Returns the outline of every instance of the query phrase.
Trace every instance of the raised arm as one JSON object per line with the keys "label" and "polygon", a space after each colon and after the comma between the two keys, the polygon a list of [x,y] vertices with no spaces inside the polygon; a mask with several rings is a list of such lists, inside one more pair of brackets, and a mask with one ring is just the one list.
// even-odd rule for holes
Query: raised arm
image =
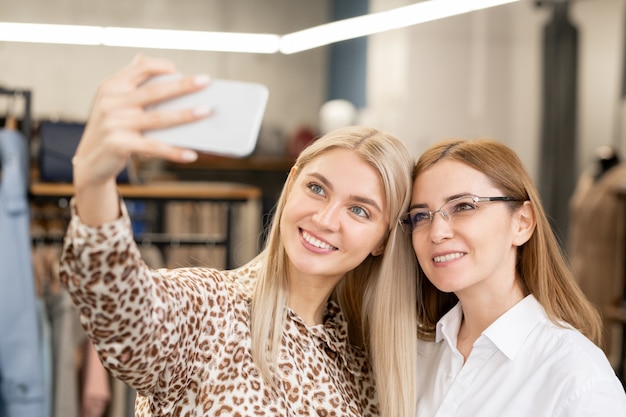
{"label": "raised arm", "polygon": [[75,202],[78,213],[84,223],[90,226],[99,226],[120,216],[119,199],[116,188],[116,177],[123,169],[132,154],[165,159],[177,162],[189,162],[195,160],[197,156],[194,151],[178,148],[143,136],[142,130],[161,128],[193,121],[207,116],[210,112],[209,108],[188,109],[177,111],[145,111],[144,106],[166,99],[201,89],[209,83],[209,77],[205,75],[187,76],[178,79],[157,83],[144,84],[150,77],[176,72],[174,65],[168,61],[138,56],[126,67],[102,84],[96,96],[89,119],[73,160],[73,174],[75,189]]}

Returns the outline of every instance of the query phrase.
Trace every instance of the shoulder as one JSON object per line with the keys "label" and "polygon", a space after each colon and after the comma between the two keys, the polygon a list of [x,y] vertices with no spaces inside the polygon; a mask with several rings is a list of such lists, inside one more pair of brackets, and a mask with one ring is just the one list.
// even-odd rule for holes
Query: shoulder
{"label": "shoulder", "polygon": [[232,270],[224,271],[225,276],[229,279],[241,286],[247,288],[251,290],[255,285],[259,276],[263,262],[262,260],[256,258],[242,266]]}
{"label": "shoulder", "polygon": [[547,320],[538,325],[527,344],[532,351],[536,361],[544,361],[550,366],[550,372],[555,382],[559,381],[564,391],[573,393],[579,390],[593,390],[594,385],[612,385],[620,384],[615,372],[603,351],[590,340],[578,331],[566,325],[560,326]]}
{"label": "shoulder", "polygon": [[548,373],[553,385],[552,389],[553,395],[561,399],[553,415],[573,415],[571,411],[575,410],[576,415],[594,416],[625,415],[626,411],[626,394],[623,387],[610,363],[602,350],[577,330],[555,326],[552,333],[550,350],[553,360]]}
{"label": "shoulder", "polygon": [[608,360],[602,350],[589,339],[577,330],[566,323],[555,324],[547,318],[538,324],[534,332],[537,339],[537,346],[541,346],[545,348],[546,353],[549,353],[557,358],[570,358],[585,359],[585,362],[595,367],[604,367],[608,364]]}

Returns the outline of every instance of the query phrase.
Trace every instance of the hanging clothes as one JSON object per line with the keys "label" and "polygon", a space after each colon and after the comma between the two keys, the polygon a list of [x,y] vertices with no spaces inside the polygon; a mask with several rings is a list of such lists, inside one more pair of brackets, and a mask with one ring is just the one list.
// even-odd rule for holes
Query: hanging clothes
{"label": "hanging clothes", "polygon": [[28,152],[27,139],[16,129],[1,129],[0,134],[0,153],[2,172],[0,187],[0,269],[0,352],[0,417],[44,417],[46,405],[45,400],[45,375],[34,284],[29,227],[29,204],[27,192],[28,180]]}
{"label": "hanging clothes", "polygon": [[62,290],[58,275],[58,260],[60,256],[61,248],[60,243],[50,245],[37,242],[32,249],[32,255],[36,292],[42,301],[44,310],[43,321],[49,329],[49,336],[44,342],[50,366],[46,369],[50,374],[50,388],[46,392],[49,398],[50,417],[80,417],[79,410],[79,390],[76,359],[79,346],[85,342],[86,336],[80,323],[78,314],[66,291]]}
{"label": "hanging clothes", "polygon": [[[600,177],[594,172],[584,171],[578,181],[578,185],[570,203],[571,217],[568,245],[568,254],[574,275],[580,287],[590,301],[603,310],[610,306],[617,307],[623,304],[625,263],[624,252],[626,202],[616,191],[626,186],[626,164],[620,164],[611,168]],[[622,325],[604,316],[605,338],[603,349],[615,368],[622,367],[625,359],[620,351],[619,342],[623,336],[623,329]],[[619,377],[624,379],[623,369]]]}
{"label": "hanging clothes", "polygon": [[576,185],[576,117],[577,93],[578,29],[569,21],[568,12],[569,1],[554,2],[553,17],[544,28],[542,106],[541,156],[539,181],[541,197],[554,230],[561,243],[566,242],[569,219],[568,204]]}
{"label": "hanging clothes", "polygon": [[102,417],[105,413],[111,398],[109,375],[99,358],[91,340],[87,339],[85,346],[83,370],[83,385],[81,405],[81,417]]}

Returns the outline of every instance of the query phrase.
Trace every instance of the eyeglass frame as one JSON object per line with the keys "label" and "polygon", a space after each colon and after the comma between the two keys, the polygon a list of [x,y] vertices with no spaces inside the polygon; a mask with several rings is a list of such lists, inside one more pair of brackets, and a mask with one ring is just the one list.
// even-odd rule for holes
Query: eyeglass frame
{"label": "eyeglass frame", "polygon": [[[482,202],[517,202],[526,201],[517,198],[506,196],[482,197],[469,194],[454,198],[441,205],[439,209],[434,211],[426,210],[429,215],[429,223],[426,224],[430,226],[434,220],[436,214],[440,213],[442,217],[448,222],[450,221],[450,215],[445,211],[443,211],[443,207],[455,201],[467,198],[471,198],[475,205],[476,204]],[[411,235],[416,229],[410,224],[412,223],[410,219],[411,211],[402,215],[398,220],[399,224],[402,230]]]}

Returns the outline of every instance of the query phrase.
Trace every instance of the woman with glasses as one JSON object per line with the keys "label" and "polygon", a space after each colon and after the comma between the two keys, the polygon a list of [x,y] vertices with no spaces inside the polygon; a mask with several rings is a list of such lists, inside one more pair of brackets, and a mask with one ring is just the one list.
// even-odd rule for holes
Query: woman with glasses
{"label": "woman with glasses", "polygon": [[418,331],[420,339],[418,361],[418,416],[488,417],[495,416],[626,416],[626,396],[623,388],[601,349],[601,325],[599,314],[578,288],[552,231],[533,182],[514,152],[496,140],[449,140],[433,145],[419,159],[415,167],[413,192],[409,214],[401,221],[410,232],[418,263]]}
{"label": "woman with glasses", "polygon": [[[385,338],[369,333],[367,313],[377,307],[373,296],[395,290],[393,307],[407,305],[407,320],[393,325],[399,346],[415,346],[415,304],[414,281],[398,279],[414,272],[415,257],[396,219],[409,208],[413,159],[401,141],[389,134],[367,127],[350,127],[330,132],[301,152],[289,174],[277,205],[264,250],[249,263],[228,272],[209,268],[150,269],[143,261],[132,235],[131,221],[116,189],[116,178],[132,153],[182,162],[194,160],[196,153],[146,138],[142,131],[193,121],[208,115],[206,109],[155,112],[145,111],[145,105],[203,88],[208,78],[188,76],[164,83],[144,83],[149,77],[177,71],[171,62],[141,57],[102,84],[74,159],[75,194],[71,206],[72,215],[60,263],[61,279],[80,312],[81,320],[107,370],[137,390],[136,416],[379,416],[414,416],[414,349],[402,353]],[[376,382],[384,388],[377,393],[372,366],[377,369]],[[401,368],[395,355],[404,355]],[[369,346],[377,352],[370,361]]]}

